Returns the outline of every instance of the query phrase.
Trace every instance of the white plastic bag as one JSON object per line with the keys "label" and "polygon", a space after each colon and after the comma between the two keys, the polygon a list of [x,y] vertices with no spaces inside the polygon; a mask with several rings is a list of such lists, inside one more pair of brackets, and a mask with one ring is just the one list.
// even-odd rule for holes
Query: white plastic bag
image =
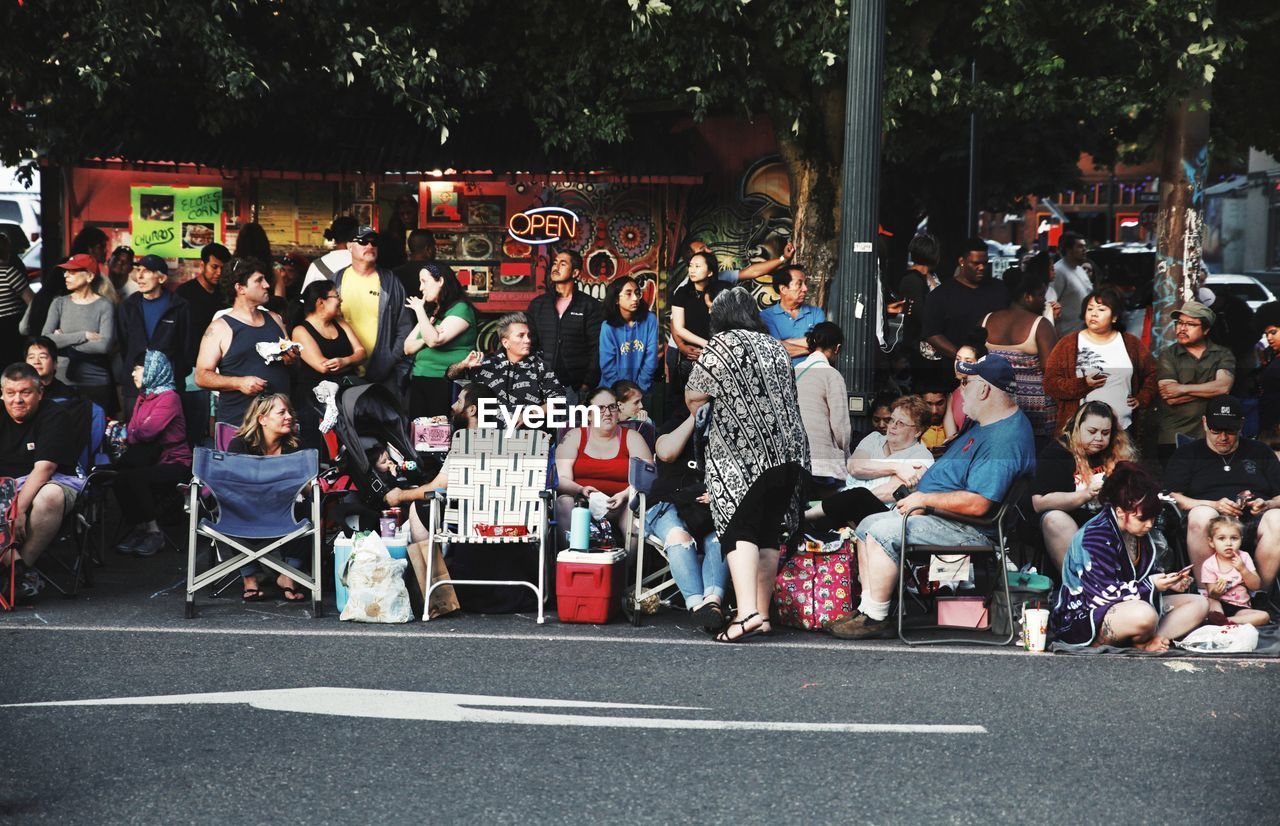
{"label": "white plastic bag", "polygon": [[1216,626],[1206,625],[1192,631],[1176,644],[1183,649],[1203,653],[1245,653],[1255,651],[1258,643],[1258,631],[1253,625],[1234,625]]}
{"label": "white plastic bag", "polygon": [[412,618],[408,592],[403,580],[408,560],[392,558],[381,538],[373,532],[357,534],[341,578],[348,590],[348,599],[341,615],[340,620],[376,623],[405,623]]}

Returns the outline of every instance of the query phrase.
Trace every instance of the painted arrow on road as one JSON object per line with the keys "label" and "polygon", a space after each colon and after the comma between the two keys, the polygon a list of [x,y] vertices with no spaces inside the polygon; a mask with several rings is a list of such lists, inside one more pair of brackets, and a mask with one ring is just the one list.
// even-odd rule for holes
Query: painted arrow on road
{"label": "painted arrow on road", "polygon": [[986,728],[978,725],[869,723],[816,723],[765,721],[713,720],[572,714],[514,710],[529,708],[632,710],[699,712],[706,708],[459,694],[325,687],[167,695],[9,704],[2,708],[188,705],[244,705],[263,710],[364,718],[498,724],[626,728],[639,729],[939,734],[986,734]]}

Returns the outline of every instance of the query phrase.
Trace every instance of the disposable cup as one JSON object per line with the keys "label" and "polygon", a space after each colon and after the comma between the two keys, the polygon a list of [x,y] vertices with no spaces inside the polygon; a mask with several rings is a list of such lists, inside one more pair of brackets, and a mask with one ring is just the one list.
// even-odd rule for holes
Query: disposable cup
{"label": "disposable cup", "polygon": [[1029,652],[1042,653],[1046,651],[1047,631],[1049,616],[1048,609],[1025,608],[1023,618],[1025,646]]}

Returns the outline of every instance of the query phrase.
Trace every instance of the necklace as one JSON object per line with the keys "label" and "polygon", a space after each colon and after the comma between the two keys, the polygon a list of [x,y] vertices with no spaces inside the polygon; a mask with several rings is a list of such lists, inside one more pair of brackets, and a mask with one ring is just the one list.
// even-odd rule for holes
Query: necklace
{"label": "necklace", "polygon": [[1219,456],[1219,457],[1223,464],[1223,472],[1231,472],[1231,467],[1230,463],[1238,450],[1238,446],[1237,449],[1232,452],[1230,456],[1225,457]]}

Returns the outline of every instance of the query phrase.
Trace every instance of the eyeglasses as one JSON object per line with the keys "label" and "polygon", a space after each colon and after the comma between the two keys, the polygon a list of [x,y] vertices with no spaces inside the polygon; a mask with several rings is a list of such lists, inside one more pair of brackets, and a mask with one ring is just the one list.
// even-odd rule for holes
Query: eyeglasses
{"label": "eyeglasses", "polygon": [[620,410],[620,406],[617,402],[606,405],[600,405],[599,407],[602,412],[617,414]]}
{"label": "eyeglasses", "polygon": [[891,428],[899,427],[904,428],[914,428],[915,426],[913,422],[898,419],[896,418],[891,418],[888,422],[888,427]]}
{"label": "eyeglasses", "polygon": [[337,293],[332,293],[332,294],[325,296],[324,300],[336,300],[341,303],[341,296]]}
{"label": "eyeglasses", "polygon": [[1182,328],[1189,329],[1202,326],[1198,320],[1187,321],[1181,320],[1176,320],[1174,323],[1175,328]]}

